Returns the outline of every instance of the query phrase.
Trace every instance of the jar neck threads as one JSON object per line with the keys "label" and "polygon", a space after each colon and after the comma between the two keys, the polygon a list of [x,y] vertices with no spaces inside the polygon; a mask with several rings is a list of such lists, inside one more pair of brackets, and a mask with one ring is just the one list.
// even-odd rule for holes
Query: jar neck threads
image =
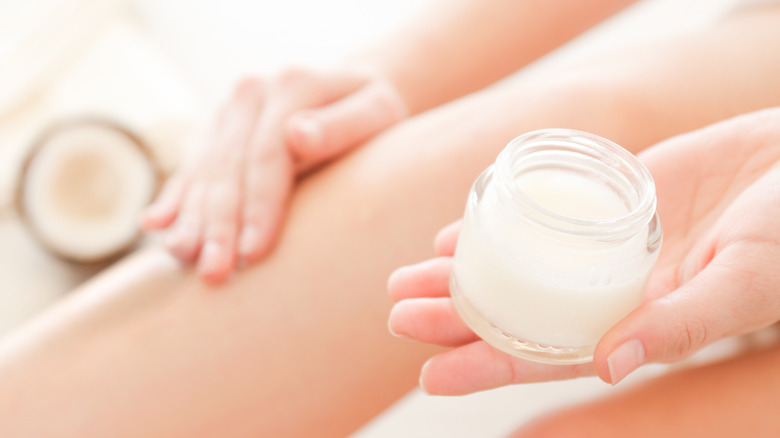
{"label": "jar neck threads", "polygon": [[[511,141],[499,155],[495,164],[495,175],[501,196],[508,199],[519,215],[539,226],[568,236],[585,238],[608,242],[624,240],[635,234],[651,223],[655,215],[656,203],[654,182],[647,168],[632,154],[611,141],[589,133],[566,129],[546,129],[527,133]],[[565,214],[546,207],[530,197],[519,182],[522,176],[538,170],[548,170],[576,174],[607,187],[615,193],[625,205],[627,213],[618,216],[592,219]]]}

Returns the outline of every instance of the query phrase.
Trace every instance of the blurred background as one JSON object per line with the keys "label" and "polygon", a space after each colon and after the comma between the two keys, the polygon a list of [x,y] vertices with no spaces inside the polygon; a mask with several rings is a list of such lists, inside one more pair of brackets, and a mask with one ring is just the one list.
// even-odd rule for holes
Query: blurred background
{"label": "blurred background", "polygon": [[0,276],[6,284],[0,293],[0,335],[94,273],[95,269],[59,262],[33,242],[18,222],[12,203],[23,158],[39,136],[57,122],[84,117],[97,117],[114,121],[132,130],[151,146],[158,164],[165,172],[174,169],[183,157],[196,152],[199,135],[208,129],[212,114],[241,75],[269,73],[289,63],[323,64],[333,62],[376,39],[403,18],[425,4],[420,1],[369,2],[354,0],[341,0],[332,3],[307,0],[275,1],[220,1],[40,0],[24,1],[0,0],[0,240]]}
{"label": "blurred background", "polygon": [[[42,248],[21,225],[13,200],[23,158],[41,133],[57,121],[96,115],[128,127],[150,145],[157,164],[168,173],[185,157],[198,151],[199,137],[208,127],[213,113],[237,79],[246,74],[268,74],[288,64],[331,64],[369,45],[428,4],[432,0],[282,0],[164,0],[0,0],[0,280],[0,336],[52,303],[100,269],[63,262]],[[547,409],[591,397],[606,389],[604,384],[593,379],[509,388],[458,398],[429,397],[415,391],[355,436],[361,438],[451,436],[500,436],[515,425]],[[689,31],[715,20],[738,0],[645,0],[531,67],[535,69],[547,68],[629,44]],[[657,372],[650,367],[644,375]]]}

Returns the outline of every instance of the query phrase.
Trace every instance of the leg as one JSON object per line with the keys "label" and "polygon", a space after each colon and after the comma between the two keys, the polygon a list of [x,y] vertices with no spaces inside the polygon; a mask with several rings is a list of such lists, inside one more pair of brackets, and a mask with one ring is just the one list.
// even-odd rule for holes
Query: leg
{"label": "leg", "polygon": [[[263,263],[240,274],[220,290],[211,290],[159,253],[140,254],[99,277],[59,306],[0,344],[0,416],[5,437],[23,437],[128,436],[344,436],[413,385],[420,362],[434,351],[394,340],[386,334],[386,314],[390,304],[383,291],[386,277],[393,268],[430,255],[430,240],[436,229],[461,214],[468,185],[513,135],[540,127],[563,126],[593,131],[637,150],[662,138],[734,114],[777,102],[777,85],[737,80],[741,75],[780,70],[761,54],[740,49],[703,51],[705,36],[695,37],[609,60],[539,80],[506,84],[420,116],[383,135],[351,155],[305,180],[294,196],[287,224],[275,252]],[[780,39],[780,31],[761,17],[744,15],[708,32],[712,36],[738,38],[747,45],[757,37]],[[735,84],[714,99],[700,83],[703,68],[739,54],[741,69],[714,72],[723,82]],[[672,59],[685,63],[679,72],[659,67]],[[640,60],[648,64],[642,76],[633,74]]]}
{"label": "leg", "polygon": [[518,133],[531,129],[553,127],[568,127],[582,129],[610,138],[635,153],[665,138],[743,113],[780,104],[780,84],[776,79],[780,66],[780,56],[767,56],[766,46],[780,46],[780,5],[766,5],[734,12],[715,25],[700,32],[626,50],[576,65],[565,71],[539,71],[528,77],[521,76],[514,99],[508,99],[504,106],[492,108],[491,116],[502,113],[519,114]]}
{"label": "leg", "polygon": [[704,436],[713,438],[743,436],[775,436],[780,425],[780,420],[775,413],[776,395],[780,389],[780,379],[775,371],[780,364],[780,345],[766,350],[752,352],[727,361],[665,375],[609,397],[548,416],[530,424],[513,434],[515,438],[553,437],[562,438],[589,436],[609,438],[626,437],[681,437]]}

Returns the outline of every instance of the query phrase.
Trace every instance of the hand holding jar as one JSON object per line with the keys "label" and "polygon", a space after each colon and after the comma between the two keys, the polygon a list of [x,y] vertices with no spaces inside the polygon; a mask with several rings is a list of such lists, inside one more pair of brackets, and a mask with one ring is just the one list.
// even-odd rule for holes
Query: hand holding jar
{"label": "hand holding jar", "polygon": [[[637,296],[628,289],[612,293],[597,274],[593,284],[580,265],[602,269],[604,259],[623,266],[610,274],[609,284],[629,284],[625,271],[641,244],[621,248],[623,256],[590,246],[588,260],[577,262],[569,259],[584,247],[576,242],[550,259],[549,251],[527,259],[536,266],[515,266],[529,271],[524,278],[536,278],[551,271],[559,273],[548,284],[571,284],[564,274],[580,275],[580,294],[597,294],[592,301],[571,291],[546,287],[526,281],[522,294],[541,294],[513,319],[509,318],[514,303],[504,299],[506,309],[488,302],[495,290],[463,291],[459,265],[452,280],[455,299],[467,298],[470,309],[450,299],[451,272],[462,260],[463,241],[455,252],[460,223],[442,230],[435,246],[440,257],[397,270],[389,280],[390,295],[397,302],[390,316],[390,329],[400,336],[458,348],[431,358],[422,370],[421,384],[429,393],[460,394],[515,383],[563,379],[595,374],[613,385],[644,363],[679,360],[720,338],[746,333],[771,324],[780,319],[780,303],[775,292],[780,285],[776,267],[780,261],[780,169],[775,165],[780,158],[780,109],[750,114],[663,142],[639,155],[655,181],[658,214],[664,226],[664,246],[635,310],[629,305],[595,345],[590,363],[587,351],[587,329],[595,327],[593,320],[575,321],[576,315],[595,315],[601,308],[607,315],[626,298]],[[488,272],[494,284],[507,283],[498,277],[502,266],[486,262],[486,267],[473,272]],[[494,332],[486,334],[469,316],[474,309]],[[648,243],[647,252],[652,258],[652,220],[648,229],[639,232]],[[522,251],[539,251],[538,241],[525,239],[528,244]],[[504,333],[510,348],[490,337]],[[635,279],[644,284],[640,268],[635,265]],[[475,331],[500,349],[513,354],[505,354],[478,337]],[[573,199],[560,206],[547,206],[553,210],[570,207]],[[589,190],[586,182],[579,182],[575,190]],[[504,236],[504,242],[511,244],[517,236]],[[472,219],[467,206],[466,228]],[[461,231],[461,239],[475,236]],[[606,185],[616,185],[601,177]]]}

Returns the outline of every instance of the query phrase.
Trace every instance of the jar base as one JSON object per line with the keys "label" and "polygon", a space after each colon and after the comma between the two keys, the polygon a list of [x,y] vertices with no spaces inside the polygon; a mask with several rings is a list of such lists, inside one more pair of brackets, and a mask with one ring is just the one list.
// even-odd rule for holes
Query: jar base
{"label": "jar base", "polygon": [[456,309],[462,320],[481,338],[489,344],[498,349],[513,356],[540,363],[564,365],[569,364],[587,363],[592,361],[595,345],[579,347],[565,347],[540,344],[519,338],[489,323],[465,298],[454,276],[450,280],[450,291]]}

